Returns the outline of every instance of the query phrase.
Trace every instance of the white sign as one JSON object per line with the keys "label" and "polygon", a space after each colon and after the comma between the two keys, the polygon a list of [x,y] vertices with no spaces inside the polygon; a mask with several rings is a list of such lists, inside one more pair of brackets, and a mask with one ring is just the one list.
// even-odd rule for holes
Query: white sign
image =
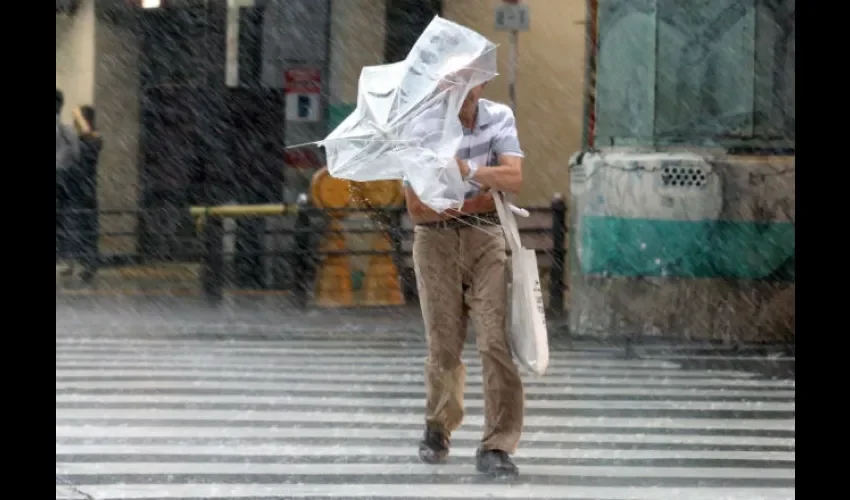
{"label": "white sign", "polygon": [[529,31],[529,6],[523,3],[508,4],[504,3],[496,8],[495,15],[495,29],[498,31]]}
{"label": "white sign", "polygon": [[286,120],[290,122],[318,122],[321,120],[320,107],[320,96],[316,94],[286,93]]}
{"label": "white sign", "polygon": [[295,68],[285,71],[286,117],[287,122],[318,122],[322,120],[321,105],[321,70],[317,68]]}

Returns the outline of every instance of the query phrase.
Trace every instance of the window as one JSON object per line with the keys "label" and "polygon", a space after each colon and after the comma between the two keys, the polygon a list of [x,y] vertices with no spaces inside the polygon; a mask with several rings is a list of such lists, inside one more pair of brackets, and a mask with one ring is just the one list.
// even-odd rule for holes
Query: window
{"label": "window", "polygon": [[793,149],[795,134],[795,0],[599,0],[596,90],[596,119],[595,142],[596,146],[617,145],[658,146],[670,145],[723,146],[728,148]]}
{"label": "window", "polygon": [[440,15],[442,0],[388,0],[386,11],[386,28],[385,61],[389,63],[397,62],[405,59],[418,38],[435,16]]}

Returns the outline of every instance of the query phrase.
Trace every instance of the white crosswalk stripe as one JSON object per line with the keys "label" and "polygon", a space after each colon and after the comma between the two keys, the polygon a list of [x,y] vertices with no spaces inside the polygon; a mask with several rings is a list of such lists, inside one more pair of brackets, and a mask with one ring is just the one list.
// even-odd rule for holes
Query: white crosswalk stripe
{"label": "white crosswalk stripe", "polygon": [[525,377],[527,400],[526,428],[516,460],[522,475],[508,484],[479,477],[474,470],[474,452],[484,422],[479,363],[471,344],[466,355],[469,375],[464,426],[453,436],[450,463],[435,467],[419,463],[415,448],[423,427],[423,343],[382,333],[378,338],[359,333],[356,341],[303,336],[297,340],[240,340],[80,337],[56,336],[56,449],[57,499],[252,499],[269,498],[447,499],[718,500],[794,499],[795,495],[795,381],[767,380],[748,372],[687,370],[665,359],[627,360],[602,351],[553,351],[551,372],[542,378]]}

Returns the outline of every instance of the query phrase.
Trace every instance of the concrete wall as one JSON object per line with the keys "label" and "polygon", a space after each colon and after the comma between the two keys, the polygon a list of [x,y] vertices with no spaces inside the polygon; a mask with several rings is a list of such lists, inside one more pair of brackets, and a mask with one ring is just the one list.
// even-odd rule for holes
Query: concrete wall
{"label": "concrete wall", "polygon": [[[587,155],[575,166],[571,204],[573,245],[570,287],[570,328],[574,334],[601,337],[638,334],[642,335],[749,342],[793,340],[795,319],[794,263],[795,259],[795,161],[793,157],[746,158],[703,155],[687,160],[676,154],[634,153],[619,155],[613,150]],[[665,187],[662,178],[670,165],[680,168],[698,168],[709,180],[703,186]]]}
{"label": "concrete wall", "polygon": [[[724,148],[712,150],[718,129],[744,138],[752,134],[786,139],[769,141],[772,147],[794,147],[794,86],[788,83],[794,75],[794,2],[716,0],[691,10],[672,0],[600,0],[596,105],[596,143],[603,153],[584,155],[573,172],[570,205],[572,219],[570,327],[575,334],[597,336],[634,334],[747,341],[793,341],[795,285],[795,157],[727,157]],[[684,144],[705,149],[674,152],[668,144]],[[756,140],[748,146],[764,146]]]}
{"label": "concrete wall", "polygon": [[[98,125],[104,138],[104,146],[101,154],[98,172],[98,191],[101,210],[136,209],[139,197],[138,174],[140,122],[139,105],[139,65],[140,43],[138,37],[129,26],[99,18],[95,32],[95,71],[94,104],[98,112]],[[136,232],[137,216],[132,213],[121,215],[101,215],[101,232]],[[136,235],[101,237],[101,250],[105,253],[134,253],[136,244]]]}
{"label": "concrete wall", "polygon": [[91,104],[94,98],[95,56],[94,26],[95,22],[94,0],[82,0],[78,12],[73,16],[56,14],[56,86],[64,92],[65,100],[62,116],[63,122],[72,123],[72,110],[78,106]]}

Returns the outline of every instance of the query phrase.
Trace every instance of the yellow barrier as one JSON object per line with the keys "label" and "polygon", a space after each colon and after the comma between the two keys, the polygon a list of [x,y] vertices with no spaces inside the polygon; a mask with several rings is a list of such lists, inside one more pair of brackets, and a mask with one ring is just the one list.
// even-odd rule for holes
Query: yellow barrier
{"label": "yellow barrier", "polygon": [[[321,307],[349,307],[354,305],[350,258],[344,254],[334,254],[326,255],[319,265],[315,289],[315,303]],[[333,219],[321,245],[321,252],[340,252],[346,250],[346,245],[341,226],[337,220]]]}
{"label": "yellow barrier", "polygon": [[350,188],[353,204],[359,207],[377,210],[384,208],[399,207],[403,205],[404,201],[404,192],[401,181],[374,181],[370,182],[352,182]]}
{"label": "yellow barrier", "polygon": [[[381,181],[362,183],[355,183],[331,177],[325,167],[316,172],[312,178],[310,194],[314,205],[318,208],[324,209],[331,219],[328,231],[322,239],[321,252],[344,252],[347,246],[341,223],[347,216],[346,208],[359,208],[377,210],[403,205],[404,195],[400,181]],[[398,271],[391,255],[391,244],[385,233],[381,233],[374,241],[374,250],[387,252],[387,255],[376,255],[370,259],[364,282],[365,296],[364,305],[380,306],[405,304]],[[320,307],[346,307],[356,305],[353,290],[351,261],[348,256],[343,254],[326,255],[318,265],[315,290],[315,304]],[[200,234],[207,217],[225,218],[278,216],[298,214],[298,205],[268,204],[253,205],[190,206],[190,215],[196,219],[197,229]]]}
{"label": "yellow barrier", "polygon": [[323,167],[314,173],[311,179],[310,196],[315,206],[324,209],[333,218],[339,220],[345,219],[348,215],[343,209],[357,207],[353,202],[351,190],[351,182],[330,176],[327,167]]}
{"label": "yellow barrier", "polygon": [[234,217],[252,217],[277,216],[297,213],[298,209],[297,205],[269,204],[259,204],[257,205],[222,205],[205,207],[201,206],[190,207],[190,213],[192,217],[202,217],[207,216],[231,218]]}
{"label": "yellow barrier", "polygon": [[268,204],[258,204],[256,205],[234,205],[202,206],[196,206],[190,207],[190,216],[196,219],[196,230],[199,235],[202,232],[206,217],[219,217],[226,218],[276,216],[298,213],[298,205]]}
{"label": "yellow barrier", "polygon": [[392,248],[390,240],[386,233],[381,232],[375,239],[373,243],[374,250],[388,253],[371,256],[364,282],[365,296],[362,305],[375,306],[405,305],[405,301],[402,290],[398,271],[391,254]]}

